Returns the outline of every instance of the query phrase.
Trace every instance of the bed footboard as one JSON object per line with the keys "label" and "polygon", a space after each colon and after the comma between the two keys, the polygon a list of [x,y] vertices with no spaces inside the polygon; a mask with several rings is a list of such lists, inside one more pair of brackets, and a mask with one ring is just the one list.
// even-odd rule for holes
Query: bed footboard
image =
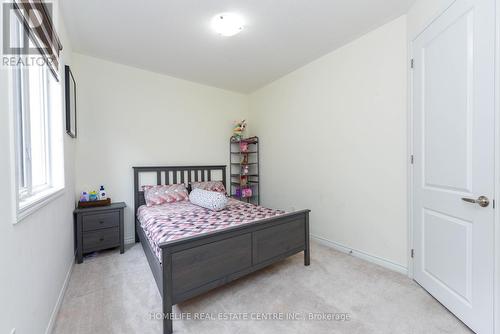
{"label": "bed footboard", "polygon": [[172,312],[172,306],[186,300],[232,281],[297,253],[304,251],[304,263],[307,267],[310,263],[309,238],[309,210],[304,210],[266,219],[253,223],[207,234],[162,244],[162,271],[163,311],[164,315],[163,334],[172,334],[172,321],[170,316]]}

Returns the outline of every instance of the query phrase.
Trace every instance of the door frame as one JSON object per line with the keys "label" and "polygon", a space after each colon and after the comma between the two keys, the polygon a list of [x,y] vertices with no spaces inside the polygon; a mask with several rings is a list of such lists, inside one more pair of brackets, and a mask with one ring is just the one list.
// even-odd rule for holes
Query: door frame
{"label": "door frame", "polygon": [[500,211],[498,206],[500,199],[500,0],[495,0],[496,14],[495,27],[496,33],[495,44],[495,144],[495,196],[496,206],[494,216],[495,214],[495,277],[494,296],[495,300],[494,305],[495,323],[494,328],[496,334],[500,334]]}
{"label": "door frame", "polygon": [[[500,334],[500,206],[500,103],[500,0],[495,0],[496,13],[495,26],[496,33],[495,42],[495,131],[494,148],[495,156],[495,188],[494,193],[496,205],[494,216],[494,234],[495,244],[494,267],[495,282],[494,291],[494,334]],[[456,1],[452,1],[445,9],[433,17],[414,35],[409,37],[407,49],[408,60],[407,83],[407,147],[407,211],[408,231],[407,235],[408,241],[407,257],[408,269],[408,277],[414,279],[414,262],[411,256],[411,251],[414,247],[413,240],[414,230],[413,213],[414,190],[413,183],[413,166],[411,159],[413,152],[413,118],[414,114],[413,105],[413,71],[410,65],[413,57],[413,50],[414,42],[422,32],[448,9]]]}

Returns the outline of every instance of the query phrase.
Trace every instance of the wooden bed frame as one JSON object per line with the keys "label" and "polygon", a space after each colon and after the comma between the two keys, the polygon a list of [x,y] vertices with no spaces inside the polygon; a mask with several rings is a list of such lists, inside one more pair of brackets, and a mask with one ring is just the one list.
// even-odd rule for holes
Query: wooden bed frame
{"label": "wooden bed frame", "polygon": [[219,180],[226,184],[226,166],[180,166],[134,167],[135,233],[135,242],[141,242],[162,298],[163,318],[163,334],[173,333],[172,315],[172,306],[246,275],[304,250],[304,263],[307,267],[310,263],[309,238],[309,210],[298,211],[222,230],[163,243],[159,245],[162,251],[162,262],[158,260],[137,218],[137,209],[145,203],[140,176],[144,173],[156,173],[156,184],[165,184],[188,183],[192,181],[212,181],[215,173],[221,174]]}

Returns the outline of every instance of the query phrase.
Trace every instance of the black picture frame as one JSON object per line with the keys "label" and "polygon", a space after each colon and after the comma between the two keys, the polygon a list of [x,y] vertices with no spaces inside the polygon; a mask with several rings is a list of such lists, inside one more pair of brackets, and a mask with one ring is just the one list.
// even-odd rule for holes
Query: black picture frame
{"label": "black picture frame", "polygon": [[69,66],[65,64],[65,93],[66,115],[66,132],[70,137],[75,138],[77,137],[77,129],[76,106],[76,82],[74,78],[73,74]]}

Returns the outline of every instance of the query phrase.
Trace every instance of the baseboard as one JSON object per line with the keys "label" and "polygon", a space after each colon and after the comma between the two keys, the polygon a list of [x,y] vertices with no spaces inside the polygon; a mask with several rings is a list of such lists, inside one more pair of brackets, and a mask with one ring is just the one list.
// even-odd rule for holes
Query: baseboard
{"label": "baseboard", "polygon": [[125,244],[134,244],[135,242],[135,236],[131,236],[130,238],[130,236],[124,239],[124,241]]}
{"label": "baseboard", "polygon": [[56,319],[60,309],[65,293],[67,289],[70,278],[74,267],[75,261],[75,257],[73,257],[65,278],[63,285],[61,289],[57,300],[52,312],[48,325],[46,329],[45,334],[51,334],[53,331]]}
{"label": "baseboard", "polygon": [[339,243],[332,241],[326,239],[315,235],[310,235],[311,239],[325,246],[332,248],[341,252],[346,253],[381,266],[388,269],[398,272],[405,275],[408,275],[408,269],[401,265],[393,262],[389,260],[354,249],[348,247]]}

